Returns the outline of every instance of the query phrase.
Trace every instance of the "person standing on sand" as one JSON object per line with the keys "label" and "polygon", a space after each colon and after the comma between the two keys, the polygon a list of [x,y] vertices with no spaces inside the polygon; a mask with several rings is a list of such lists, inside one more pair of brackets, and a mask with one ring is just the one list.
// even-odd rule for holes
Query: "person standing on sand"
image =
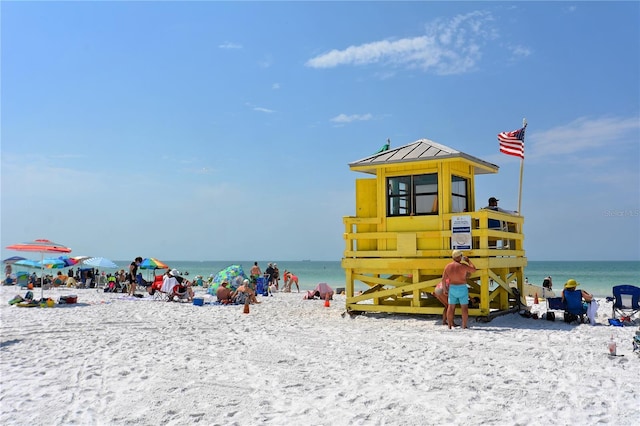
{"label": "person standing on sand", "polygon": [[136,278],[139,265],[142,263],[142,257],[136,257],[134,261],[130,264],[129,269],[129,274],[127,278],[129,282],[129,288],[128,295],[132,297],[135,293],[136,287]]}
{"label": "person standing on sand", "polygon": [[273,263],[273,277],[272,281],[276,281],[275,282],[276,289],[279,289],[279,281],[280,277],[279,270],[277,266],[277,263]]}
{"label": "person standing on sand", "polygon": [[462,250],[453,250],[452,255],[453,261],[447,264],[443,272],[442,278],[445,288],[449,295],[448,297],[447,318],[449,329],[453,326],[455,308],[456,304],[460,303],[462,314],[462,327],[467,329],[469,295],[466,281],[468,274],[476,271],[476,267],[472,263],[469,258],[464,256]]}
{"label": "person standing on sand", "polygon": [[250,271],[250,276],[252,286],[253,284],[254,289],[257,283],[257,278],[261,276],[262,276],[262,272],[259,266],[257,260],[252,267]]}

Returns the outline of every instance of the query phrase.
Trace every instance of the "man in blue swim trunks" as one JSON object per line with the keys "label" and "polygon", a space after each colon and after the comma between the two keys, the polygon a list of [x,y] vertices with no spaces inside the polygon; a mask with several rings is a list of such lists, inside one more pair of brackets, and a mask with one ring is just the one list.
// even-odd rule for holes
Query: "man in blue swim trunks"
{"label": "man in blue swim trunks", "polygon": [[475,272],[476,268],[472,263],[469,258],[464,256],[462,250],[453,250],[452,255],[453,261],[445,267],[442,277],[442,281],[448,288],[448,298],[447,319],[450,330],[453,325],[454,316],[456,304],[460,304],[462,315],[462,327],[467,329],[468,315],[468,307],[469,297],[467,284],[466,282],[468,274]]}

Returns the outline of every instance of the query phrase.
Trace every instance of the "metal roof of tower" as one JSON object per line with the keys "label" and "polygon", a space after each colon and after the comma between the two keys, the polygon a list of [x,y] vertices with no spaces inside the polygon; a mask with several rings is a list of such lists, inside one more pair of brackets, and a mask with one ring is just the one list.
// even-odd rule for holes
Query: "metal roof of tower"
{"label": "metal roof of tower", "polygon": [[366,173],[376,174],[376,168],[380,166],[389,164],[421,161],[428,160],[440,160],[450,158],[463,158],[475,164],[475,174],[482,174],[497,173],[499,168],[498,166],[470,155],[432,141],[427,139],[421,139],[412,143],[399,147],[376,153],[363,159],[348,164],[350,168],[354,168]]}

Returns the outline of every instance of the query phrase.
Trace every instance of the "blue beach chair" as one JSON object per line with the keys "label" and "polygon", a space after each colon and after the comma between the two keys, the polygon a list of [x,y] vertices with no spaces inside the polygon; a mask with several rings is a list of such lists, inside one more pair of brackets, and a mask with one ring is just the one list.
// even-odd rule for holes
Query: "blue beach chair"
{"label": "blue beach chair", "polygon": [[607,298],[608,300],[613,301],[612,310],[613,310],[612,315],[613,319],[620,317],[631,317],[639,313],[640,313],[640,288],[632,285],[619,285],[613,287],[613,298]]}
{"label": "blue beach chair", "polygon": [[[579,319],[581,323],[584,322],[587,311],[587,304],[582,301],[582,295],[580,291],[565,291],[565,299],[563,302],[562,297],[547,298],[547,316],[550,312],[562,310],[565,322],[570,323]],[[555,315],[553,315],[552,319],[555,319]]]}
{"label": "blue beach chair", "polygon": [[572,315],[571,320],[579,318],[580,322],[584,322],[585,315],[586,315],[588,306],[582,299],[582,292],[578,290],[574,291],[564,291],[565,305],[566,303],[565,312],[565,319],[567,316],[567,314]]}

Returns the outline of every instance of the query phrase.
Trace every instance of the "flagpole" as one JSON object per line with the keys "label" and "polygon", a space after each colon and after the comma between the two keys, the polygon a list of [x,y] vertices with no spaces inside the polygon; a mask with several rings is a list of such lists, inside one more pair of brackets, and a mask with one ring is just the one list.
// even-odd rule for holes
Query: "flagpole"
{"label": "flagpole", "polygon": [[[519,182],[518,205],[518,209],[517,211],[518,215],[522,216],[521,204],[522,200],[522,193],[523,177],[523,173],[524,157],[521,157],[520,171]],[[526,118],[523,118],[523,129],[526,129],[527,123]],[[523,137],[522,143],[524,144],[524,134]]]}

